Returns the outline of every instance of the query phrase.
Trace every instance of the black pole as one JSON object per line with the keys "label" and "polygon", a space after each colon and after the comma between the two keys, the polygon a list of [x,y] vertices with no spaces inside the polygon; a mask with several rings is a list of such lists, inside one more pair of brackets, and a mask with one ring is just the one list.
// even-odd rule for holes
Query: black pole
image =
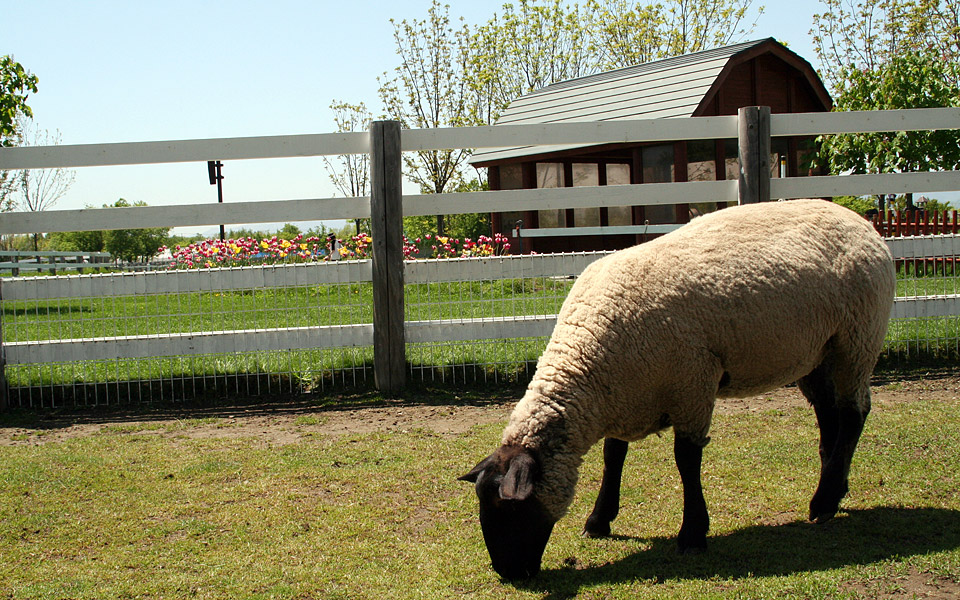
{"label": "black pole", "polygon": [[[208,174],[210,185],[217,184],[218,199],[218,203],[223,204],[222,180],[223,180],[222,170],[223,163],[219,160],[215,161],[208,161]],[[223,223],[220,226],[220,240],[225,241],[225,229]]]}

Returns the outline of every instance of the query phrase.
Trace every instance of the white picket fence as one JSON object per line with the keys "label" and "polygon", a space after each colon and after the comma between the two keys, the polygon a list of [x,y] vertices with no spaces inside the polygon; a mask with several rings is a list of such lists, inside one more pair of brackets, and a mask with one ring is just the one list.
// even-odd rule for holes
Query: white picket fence
{"label": "white picket fence", "polygon": [[[320,348],[358,348],[377,344],[375,323],[343,323],[328,325],[282,326],[235,330],[176,331],[103,337],[49,337],[4,342],[2,349],[5,367],[85,361],[109,361]],[[371,282],[374,269],[369,261],[142,273],[11,278],[0,280],[0,294],[3,304],[123,296],[154,296],[194,292],[222,292]],[[286,221],[371,218],[371,197],[350,199],[322,198],[214,204],[71,210],[0,214],[0,234],[212,225]],[[350,154],[370,151],[370,133],[312,135],[0,149],[0,169],[73,167]],[[738,116],[423,130],[403,130],[399,139],[401,151],[575,143],[643,142],[737,138]],[[545,209],[738,201],[738,181],[716,181],[403,196],[403,216],[469,213]],[[408,262],[404,266],[406,283],[574,277],[597,255],[568,255]],[[920,110],[772,115],[770,131],[773,136],[960,128],[960,109],[926,109]],[[912,192],[916,194],[960,190],[960,171],[772,179],[770,197],[789,198]],[[402,328],[406,344],[425,344],[549,336],[553,314],[522,315],[408,320]],[[956,289],[949,292],[898,298],[893,319],[912,319],[960,316]],[[899,238],[888,241],[896,256],[960,256],[960,247],[954,235],[931,239]]]}

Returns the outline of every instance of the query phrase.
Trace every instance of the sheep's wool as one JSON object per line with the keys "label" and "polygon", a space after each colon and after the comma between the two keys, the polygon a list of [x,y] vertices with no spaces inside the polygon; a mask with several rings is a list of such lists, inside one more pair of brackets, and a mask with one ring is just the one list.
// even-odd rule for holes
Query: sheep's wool
{"label": "sheep's wool", "polygon": [[731,207],[701,217],[670,234],[597,260],[577,279],[560,311],[557,323],[525,395],[514,410],[502,439],[504,444],[525,446],[540,455],[542,472],[535,495],[556,519],[563,515],[572,500],[581,456],[598,440],[607,436],[632,442],[672,425],[678,435],[706,445],[715,397],[754,395],[790,383],[810,373],[830,351],[845,360],[836,378],[838,403],[869,404],[857,382],[874,367],[884,337],[892,304],[895,276],[889,250],[867,221],[851,211],[820,199]]}

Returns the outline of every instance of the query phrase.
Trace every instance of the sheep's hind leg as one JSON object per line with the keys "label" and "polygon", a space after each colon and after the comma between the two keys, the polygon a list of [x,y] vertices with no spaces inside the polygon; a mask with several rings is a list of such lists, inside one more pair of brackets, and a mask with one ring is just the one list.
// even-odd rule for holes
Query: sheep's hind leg
{"label": "sheep's hind leg", "polygon": [[680,553],[694,553],[706,550],[706,535],[709,528],[709,517],[702,490],[701,479],[701,467],[703,446],[677,433],[675,438],[674,453],[683,486],[684,505],[682,526],[678,535],[678,549]]}
{"label": "sheep's hind leg", "polygon": [[821,523],[831,519],[839,509],[839,503],[848,491],[848,478],[851,462],[870,408],[869,376],[862,378],[860,383],[853,386],[854,391],[844,394],[837,394],[836,384],[828,369],[822,366],[800,381],[800,388],[814,406],[821,432],[820,454],[821,458],[821,472],[819,484],[810,504],[810,520]]}
{"label": "sheep's hind leg", "polygon": [[821,364],[811,373],[798,381],[798,387],[813,407],[815,412],[820,433],[819,455],[821,460],[821,473],[833,452],[837,442],[839,427],[839,411],[837,407],[835,389],[826,364]]}
{"label": "sheep's hind leg", "polygon": [[605,537],[610,535],[610,524],[616,517],[619,511],[622,470],[628,448],[628,442],[612,438],[606,438],[603,446],[604,466],[600,489],[592,512],[585,523],[584,534],[588,537]]}

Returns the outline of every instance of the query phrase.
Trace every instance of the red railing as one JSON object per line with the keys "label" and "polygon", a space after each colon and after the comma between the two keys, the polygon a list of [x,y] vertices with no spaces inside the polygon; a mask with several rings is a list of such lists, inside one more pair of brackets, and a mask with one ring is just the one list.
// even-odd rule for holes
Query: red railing
{"label": "red railing", "polygon": [[[895,214],[891,212],[886,215],[872,215],[871,220],[876,230],[884,237],[896,237],[928,235],[956,234],[960,229],[960,222],[958,222],[958,210],[937,212],[918,210],[916,211],[905,211]],[[897,272],[914,276],[937,274],[950,275],[955,273],[960,257],[940,256],[936,257],[901,259],[896,261]]]}
{"label": "red railing", "polygon": [[902,211],[897,214],[889,211],[886,215],[876,214],[872,217],[873,225],[880,234],[885,237],[896,237],[922,235],[956,234],[960,231],[957,210],[937,212],[922,210]]}

